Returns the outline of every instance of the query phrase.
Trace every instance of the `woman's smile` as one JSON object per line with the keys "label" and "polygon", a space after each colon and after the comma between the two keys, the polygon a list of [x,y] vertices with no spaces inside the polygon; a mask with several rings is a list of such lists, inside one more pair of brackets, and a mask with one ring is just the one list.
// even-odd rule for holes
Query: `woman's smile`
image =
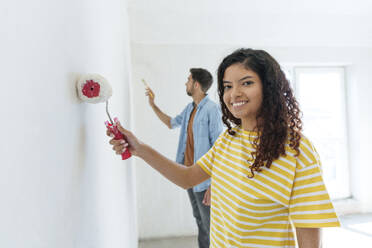
{"label": "woman's smile", "polygon": [[234,109],[238,109],[244,105],[248,103],[248,101],[236,101],[238,102],[234,102],[230,104],[232,105]]}

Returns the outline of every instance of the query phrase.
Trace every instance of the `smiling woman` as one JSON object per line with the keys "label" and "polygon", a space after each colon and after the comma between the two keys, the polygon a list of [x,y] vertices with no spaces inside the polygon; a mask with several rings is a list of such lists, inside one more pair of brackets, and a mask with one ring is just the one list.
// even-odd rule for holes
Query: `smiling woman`
{"label": "smiling woman", "polygon": [[300,110],[282,70],[274,58],[264,51],[251,49],[240,49],[229,55],[223,60],[218,69],[218,88],[223,116],[223,121],[228,129],[221,134],[210,150],[193,165],[186,167],[169,160],[147,145],[142,143],[130,132],[117,123],[118,128],[127,138],[128,142],[114,140],[110,141],[115,151],[120,154],[124,150],[129,149],[133,154],[141,158],[175,184],[187,189],[211,177],[211,204],[210,247],[297,247],[293,230],[295,227],[299,248],[320,248],[320,228],[340,225],[322,178],[319,157],[313,145],[301,132]]}
{"label": "smiling woman", "polygon": [[276,60],[264,50],[240,49],[225,58],[220,65],[218,69],[218,89],[221,107],[223,114],[223,122],[227,125],[229,134],[234,135],[234,131],[231,128],[231,124],[241,126],[244,130],[257,131],[259,135],[253,140],[255,150],[252,154],[255,160],[250,168],[252,174],[261,170],[264,165],[269,169],[273,161],[281,155],[285,155],[285,144],[288,140],[290,147],[294,149],[297,155],[299,154],[299,147],[301,136],[302,122],[300,118],[300,109],[288,81]]}
{"label": "smiling woman", "polygon": [[259,76],[255,72],[251,70],[246,68],[243,64],[238,63],[230,66],[226,69],[223,81],[223,88],[224,92],[223,97],[223,101],[225,105],[235,118],[241,119],[243,129],[248,130],[253,130],[256,126],[256,117],[262,103],[262,83]]}
{"label": "smiling woman", "polygon": [[311,142],[301,134],[302,125],[299,107],[287,80],[278,63],[266,51],[249,49],[240,49],[226,57],[220,65],[218,71],[218,88],[223,119],[228,129],[216,142],[213,148],[197,162],[212,178],[212,203],[214,207],[211,216],[211,235],[214,239],[216,246],[233,246],[244,247],[248,245],[256,247],[295,247],[295,241],[290,222],[291,219],[296,229],[299,247],[320,247],[320,227],[340,226],[322,179],[319,157]]}

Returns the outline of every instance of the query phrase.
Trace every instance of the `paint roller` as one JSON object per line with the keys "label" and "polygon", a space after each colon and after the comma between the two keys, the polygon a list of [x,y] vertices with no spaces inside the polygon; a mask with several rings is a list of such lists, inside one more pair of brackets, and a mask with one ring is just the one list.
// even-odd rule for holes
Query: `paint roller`
{"label": "paint roller", "polygon": [[[83,101],[89,103],[95,103],[93,104],[104,102],[106,103],[106,112],[109,120],[104,122],[109,131],[114,134],[114,139],[116,140],[125,139],[124,135],[118,130],[111,117],[109,113],[108,106],[108,100],[112,95],[112,90],[111,86],[105,78],[98,74],[86,74],[81,76],[77,83],[77,89],[79,98]],[[131,157],[131,154],[128,148],[121,155],[123,161]],[[115,123],[117,120],[117,118],[114,118]]]}

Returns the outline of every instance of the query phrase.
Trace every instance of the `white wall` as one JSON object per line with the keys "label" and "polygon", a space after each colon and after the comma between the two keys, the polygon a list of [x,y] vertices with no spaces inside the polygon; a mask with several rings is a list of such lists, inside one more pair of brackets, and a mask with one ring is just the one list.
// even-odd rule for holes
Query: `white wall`
{"label": "white wall", "polygon": [[372,46],[372,24],[371,20],[372,8],[372,1],[366,0],[355,0],[351,2],[347,0],[283,0],[279,1],[271,0],[262,1],[258,0],[233,0],[229,1],[223,0],[180,0],[176,1],[166,0],[151,1],[141,0],[130,0],[131,40],[135,43],[160,44],[222,44],[226,45],[235,44],[246,44],[250,46],[305,46],[309,47],[314,46]]}
{"label": "white wall", "polygon": [[[172,116],[180,112],[191,99],[185,93],[185,82],[189,68],[199,66],[209,69],[216,80],[216,69],[222,58],[235,49],[241,47],[263,48],[270,52],[281,64],[334,64],[347,66],[347,106],[350,120],[349,124],[351,180],[352,193],[357,202],[357,211],[372,211],[372,195],[368,188],[372,187],[371,181],[367,177],[372,173],[372,169],[368,164],[368,153],[372,144],[371,133],[368,127],[372,125],[372,114],[367,105],[372,89],[369,84],[372,49],[372,2],[360,0],[351,2],[346,0],[336,1],[248,1],[176,1],[163,0],[155,2],[139,1],[130,1],[130,11],[131,39],[134,89],[133,93],[136,110],[134,114],[135,130],[142,140],[148,143],[170,158],[175,158],[179,131],[170,131],[160,122],[147,104],[140,78],[145,78],[156,93],[156,102],[161,109]],[[167,181],[141,161],[136,159],[137,194],[139,237],[145,238],[196,234],[196,227],[186,193]]]}
{"label": "white wall", "polygon": [[35,1],[17,0],[15,1],[2,1],[0,5],[0,30],[1,34],[0,49],[1,86],[0,95],[1,103],[0,154],[0,247],[29,248],[64,247],[137,247],[137,239],[135,215],[135,194],[132,165],[128,162],[122,162],[110,149],[103,122],[106,118],[103,104],[91,105],[80,102],[77,98],[75,84],[80,73],[94,72],[102,74],[111,82],[114,92],[111,102],[111,112],[128,125],[130,120],[130,106],[129,95],[130,91],[129,38],[126,2],[121,0],[61,1]]}

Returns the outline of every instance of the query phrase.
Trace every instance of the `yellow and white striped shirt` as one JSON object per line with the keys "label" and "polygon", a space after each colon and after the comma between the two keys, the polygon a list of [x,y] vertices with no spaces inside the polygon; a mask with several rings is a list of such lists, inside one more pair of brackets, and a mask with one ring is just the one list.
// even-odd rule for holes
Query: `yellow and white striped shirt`
{"label": "yellow and white striped shirt", "polygon": [[239,127],[235,127],[236,134],[232,136],[226,130],[217,140],[212,148],[202,157],[197,161],[198,165],[212,177],[210,241],[212,248],[219,247],[295,247],[295,240],[292,226],[297,227],[315,227],[313,228],[340,226],[338,219],[322,179],[319,156],[311,143],[306,137],[302,136],[300,146],[300,154],[297,158],[293,149],[286,145],[286,155],[274,161],[269,169],[265,167],[261,172],[256,172],[253,179],[246,177],[251,173],[249,167],[251,163],[251,153],[254,149],[252,143],[257,133],[246,131]]}

